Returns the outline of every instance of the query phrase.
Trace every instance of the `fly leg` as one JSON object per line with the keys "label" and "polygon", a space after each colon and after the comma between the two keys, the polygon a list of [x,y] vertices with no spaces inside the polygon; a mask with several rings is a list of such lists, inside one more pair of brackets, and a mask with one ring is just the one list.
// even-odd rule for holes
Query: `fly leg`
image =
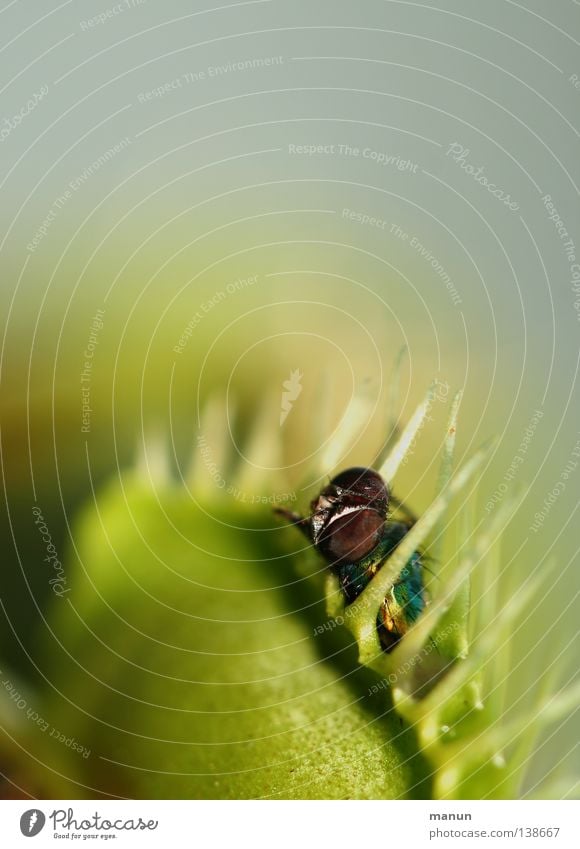
{"label": "fly leg", "polygon": [[274,513],[284,518],[290,524],[295,526],[307,537],[310,542],[312,542],[310,530],[310,520],[293,511],[279,507],[273,510]]}

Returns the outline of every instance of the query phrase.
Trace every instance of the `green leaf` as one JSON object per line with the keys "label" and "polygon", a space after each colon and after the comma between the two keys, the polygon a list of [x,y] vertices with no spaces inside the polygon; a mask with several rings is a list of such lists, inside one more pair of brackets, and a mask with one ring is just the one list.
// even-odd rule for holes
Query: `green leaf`
{"label": "green leaf", "polygon": [[86,759],[60,745],[58,753],[74,783],[70,795],[106,794],[147,798],[405,798],[430,795],[428,768],[411,731],[393,709],[390,695],[374,673],[358,666],[356,646],[346,630],[329,625],[322,594],[307,578],[297,577],[290,555],[280,548],[292,538],[274,526],[269,509],[244,506],[233,499],[197,504],[184,490],[167,485],[157,493],[135,480],[109,486],[82,515],[74,533],[74,549],[66,565],[70,593],[55,602],[50,624],[62,648],[44,636],[47,649],[43,669],[48,681],[42,708],[48,719],[92,751]]}

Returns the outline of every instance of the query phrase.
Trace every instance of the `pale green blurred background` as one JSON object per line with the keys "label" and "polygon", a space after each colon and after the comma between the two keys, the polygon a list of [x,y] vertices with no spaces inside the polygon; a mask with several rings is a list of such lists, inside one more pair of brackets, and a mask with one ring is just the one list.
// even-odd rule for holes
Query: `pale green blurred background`
{"label": "pale green blurred background", "polygon": [[[577,498],[580,471],[571,471],[539,531],[531,526],[580,445],[577,382],[579,316],[566,240],[578,251],[578,109],[580,7],[571,3],[443,1],[438,3],[275,0],[223,5],[195,2],[6,3],[0,13],[1,191],[0,221],[3,339],[1,400],[2,460],[8,507],[2,587],[2,659],[33,681],[39,612],[52,596],[30,508],[40,506],[59,552],[65,550],[74,513],[104,479],[135,460],[144,432],[162,434],[174,451],[174,472],[185,470],[198,426],[198,405],[211,396],[224,398],[242,436],[257,409],[266,404],[276,429],[283,382],[295,368],[302,372],[303,391],[283,428],[288,487],[296,487],[307,472],[306,455],[321,444],[316,425],[331,402],[324,434],[337,425],[354,390],[363,387],[376,402],[376,412],[346,461],[369,462],[384,437],[384,418],[395,356],[407,344],[400,409],[404,421],[434,378],[465,392],[458,437],[459,461],[495,433],[500,440],[481,482],[477,520],[486,523],[485,504],[501,484],[527,494],[505,540],[505,593],[513,593],[546,555],[556,558],[559,581],[514,639],[515,656],[538,650],[514,671],[513,688],[533,696],[535,679],[576,634]],[[437,405],[396,485],[418,513],[432,498],[436,466],[430,462],[440,441],[447,411]],[[537,752],[533,780],[572,769],[579,724],[569,721]],[[509,195],[517,209],[510,209],[447,154],[452,143],[469,151],[463,159]],[[543,413],[513,481],[503,480],[537,410]],[[96,310],[103,320],[93,339],[90,380],[80,383]],[[561,239],[541,199],[548,193],[570,236]],[[576,671],[578,642],[569,644],[562,684]],[[83,433],[82,386],[91,406]],[[473,604],[485,591],[485,575],[478,575]],[[27,102],[42,90],[46,94],[28,111]]]}

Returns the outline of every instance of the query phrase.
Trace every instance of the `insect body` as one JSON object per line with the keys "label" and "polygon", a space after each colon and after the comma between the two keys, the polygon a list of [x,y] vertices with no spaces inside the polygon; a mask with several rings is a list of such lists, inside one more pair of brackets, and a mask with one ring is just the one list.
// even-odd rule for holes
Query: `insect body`
{"label": "insect body", "polygon": [[[387,486],[379,474],[371,469],[355,467],[336,475],[311,503],[311,515],[305,518],[289,510],[277,508],[276,512],[298,527],[322,555],[338,578],[348,604],[354,602],[412,526],[414,519],[405,522],[388,520],[389,502],[393,500]],[[422,612],[427,602],[423,581],[421,555],[415,551],[382,602],[377,619],[377,628],[382,648],[387,652],[392,649]]]}

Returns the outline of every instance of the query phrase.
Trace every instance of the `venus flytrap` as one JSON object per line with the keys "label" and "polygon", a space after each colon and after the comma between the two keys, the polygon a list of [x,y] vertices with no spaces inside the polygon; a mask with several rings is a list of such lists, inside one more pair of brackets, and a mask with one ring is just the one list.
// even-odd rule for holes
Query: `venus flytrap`
{"label": "venus flytrap", "polygon": [[43,666],[47,671],[47,684],[40,696],[42,712],[92,749],[87,761],[50,744],[43,757],[47,764],[58,762],[68,783],[64,797],[108,795],[136,798],[397,798],[430,795],[427,765],[416,746],[414,736],[380,700],[360,699],[369,688],[369,673],[358,666],[350,639],[341,628],[313,636],[324,616],[322,588],[326,572],[304,547],[296,554],[290,551],[292,535],[282,534],[269,504],[251,503],[251,496],[272,492],[280,438],[277,406],[260,416],[253,430],[234,446],[224,405],[215,400],[201,411],[200,431],[211,448],[213,468],[194,442],[191,464],[181,480],[169,474],[170,441],[145,435],[136,465],[98,491],[76,521],[67,566],[72,588],[65,605],[53,605],[50,615],[51,640],[43,639]]}
{"label": "venus flytrap", "polygon": [[[442,798],[515,798],[538,731],[566,715],[579,700],[579,692],[571,690],[556,700],[546,694],[554,682],[546,683],[543,699],[525,716],[507,723],[503,722],[501,713],[493,713],[486,704],[479,704],[479,712],[466,710],[467,702],[458,697],[475,677],[481,677],[481,671],[486,665],[494,672],[489,686],[504,688],[505,665],[496,662],[509,643],[509,636],[524,613],[539,596],[543,583],[549,579],[549,569],[539,578],[528,581],[515,598],[510,597],[500,612],[500,626],[495,626],[476,639],[467,658],[454,665],[447,677],[422,700],[412,705],[412,709],[404,711],[409,721],[415,722],[419,732],[419,741],[436,765],[435,793]],[[493,533],[483,534],[476,545],[480,552],[494,545]],[[520,745],[504,757],[504,750],[519,737]],[[459,719],[453,717],[453,702],[459,707]],[[453,729],[453,737],[440,733]],[[510,510],[508,505],[503,511],[508,518]],[[461,711],[467,719],[461,724]]]}
{"label": "venus flytrap", "polygon": [[[53,626],[62,643],[71,647],[74,658],[61,657],[44,709],[93,746],[97,757],[62,769],[90,791],[154,798],[396,798],[428,795],[438,798],[478,798],[515,792],[530,752],[521,744],[514,755],[510,741],[519,729],[493,715],[505,699],[506,637],[541,590],[544,582],[534,577],[508,598],[501,597],[498,539],[515,506],[506,499],[478,534],[473,534],[465,504],[456,547],[449,544],[449,506],[472,488],[494,445],[484,446],[454,474],[453,463],[460,395],[451,400],[434,500],[358,597],[349,605],[337,576],[325,567],[312,546],[291,547],[294,535],[281,532],[269,506],[249,503],[245,495],[272,491],[282,438],[277,407],[262,409],[241,449],[233,448],[226,406],[215,398],[201,408],[198,434],[210,447],[211,457],[194,444],[191,467],[181,483],[172,479],[160,439],[146,437],[137,471],[96,494],[75,530],[75,549],[66,570],[71,576],[70,604],[53,607]],[[442,574],[430,582],[431,603],[388,654],[382,650],[377,631],[377,611],[413,552],[426,548],[440,560],[443,542],[448,565]],[[317,482],[341,464],[373,410],[364,392],[353,398],[339,428],[326,443],[309,470]],[[392,437],[376,463],[390,483],[410,453],[435,396],[435,383],[406,426],[399,430],[391,408]],[[484,618],[469,641],[469,581],[473,568],[489,570],[497,586],[481,608]],[[540,705],[543,719],[536,730],[566,714],[580,699],[575,689],[553,698],[547,682]],[[345,626],[320,631],[325,598],[327,615]],[[354,636],[360,665],[356,665],[350,633]]]}
{"label": "venus flytrap", "polygon": [[[416,720],[415,693],[433,687],[438,680],[466,650],[466,630],[465,611],[456,609],[451,619],[453,627],[448,627],[437,637],[437,626],[454,605],[464,608],[467,594],[462,592],[478,554],[464,558],[434,602],[408,632],[389,655],[381,650],[376,631],[376,616],[383,599],[411,556],[425,541],[434,528],[438,528],[438,537],[442,536],[442,521],[450,502],[466,485],[489,454],[489,448],[481,449],[450,484],[457,419],[460,400],[459,393],[452,402],[450,418],[444,443],[437,488],[439,494],[432,505],[411,529],[368,586],[346,611],[345,624],[358,640],[360,662],[390,679],[394,677],[393,696],[398,709],[410,723]],[[433,398],[434,388],[433,384],[381,467],[381,473],[394,476],[424,421]],[[466,687],[461,700],[473,707],[479,704],[478,687],[473,683]],[[425,744],[431,742],[429,730],[433,722],[425,724],[421,732]],[[438,653],[427,659],[430,652],[424,646],[430,638]]]}
{"label": "venus flytrap", "polygon": [[[572,689],[555,699],[549,695],[554,684],[544,682],[543,698],[527,718],[526,733],[520,733],[519,721],[503,722],[511,650],[509,635],[549,579],[549,568],[539,577],[530,577],[518,591],[502,600],[499,590],[501,560],[499,538],[519,507],[518,498],[506,499],[475,537],[473,532],[471,503],[467,499],[460,527],[464,530],[443,580],[433,584],[433,601],[388,654],[382,650],[377,633],[377,616],[381,604],[414,552],[425,546],[439,559],[445,537],[448,508],[455,498],[464,494],[490,456],[495,440],[482,447],[453,477],[453,463],[461,392],[452,399],[447,429],[443,442],[435,499],[352,603],[346,606],[337,576],[329,572],[325,586],[327,615],[338,618],[356,638],[360,663],[378,673],[390,686],[394,707],[416,732],[418,743],[434,769],[434,793],[441,798],[514,797],[540,729],[558,720],[580,703],[580,691]],[[424,425],[436,391],[436,380],[402,431],[394,425],[395,417],[391,409],[392,439],[375,465],[389,485],[409,454],[419,431]],[[482,620],[470,645],[470,578],[474,568],[484,569],[492,585],[481,608]],[[346,429],[336,443],[333,458],[342,458],[357,428]],[[487,689],[492,695],[487,705],[483,697],[484,671],[488,673]],[[520,737],[518,749],[507,745]]]}

